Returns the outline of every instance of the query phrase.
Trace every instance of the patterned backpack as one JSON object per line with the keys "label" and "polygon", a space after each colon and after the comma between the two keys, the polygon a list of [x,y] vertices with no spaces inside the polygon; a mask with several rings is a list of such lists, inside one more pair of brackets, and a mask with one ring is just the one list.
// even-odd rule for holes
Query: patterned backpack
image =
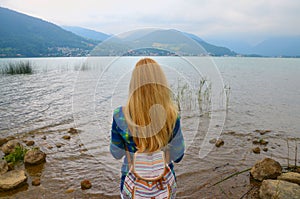
{"label": "patterned backpack", "polygon": [[131,157],[128,151],[126,151],[126,155],[129,163],[129,171],[126,176],[121,194],[122,199],[174,199],[176,194],[176,184],[175,177],[173,173],[169,167],[167,163],[168,156],[168,152],[160,151],[153,152],[149,153],[141,153],[137,152],[133,155],[133,159],[131,162]]}

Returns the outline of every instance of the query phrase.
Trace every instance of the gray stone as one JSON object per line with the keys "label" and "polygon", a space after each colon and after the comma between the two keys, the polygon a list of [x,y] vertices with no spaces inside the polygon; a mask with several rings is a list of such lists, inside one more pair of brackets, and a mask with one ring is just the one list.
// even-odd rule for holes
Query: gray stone
{"label": "gray stone", "polygon": [[9,141],[2,146],[2,148],[1,148],[4,154],[8,154],[12,153],[15,149],[15,147],[19,146],[22,147],[21,143],[17,140],[11,140]]}
{"label": "gray stone", "polygon": [[45,162],[46,158],[46,154],[38,149],[34,149],[27,151],[27,152],[24,157],[24,162],[30,164],[39,164],[43,162]]}
{"label": "gray stone", "polygon": [[282,171],[282,169],[281,164],[274,160],[269,158],[262,159],[264,160],[259,161],[252,167],[250,172],[253,178],[257,180],[261,181],[265,179],[273,179],[277,178],[277,176],[281,175]]}
{"label": "gray stone", "polygon": [[277,178],[278,180],[282,180],[294,183],[298,183],[296,184],[300,185],[300,173],[293,172],[289,172],[287,173],[283,173],[279,176]]}
{"label": "gray stone", "polygon": [[24,170],[12,170],[0,176],[0,189],[5,190],[7,190],[12,189],[16,187],[25,181],[27,178]]}
{"label": "gray stone", "polygon": [[8,165],[6,161],[4,160],[0,160],[0,175],[1,175],[7,172],[8,170]]}
{"label": "gray stone", "polygon": [[262,184],[259,191],[259,195],[261,199],[300,199],[300,186],[294,183],[284,181],[280,180],[264,180],[262,183]]}

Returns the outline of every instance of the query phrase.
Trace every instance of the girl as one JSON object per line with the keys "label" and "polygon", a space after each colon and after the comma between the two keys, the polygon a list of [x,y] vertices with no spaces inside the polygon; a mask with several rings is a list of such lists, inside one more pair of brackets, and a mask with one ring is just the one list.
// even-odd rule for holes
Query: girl
{"label": "girl", "polygon": [[125,156],[121,170],[122,175],[121,178],[120,188],[122,192],[125,177],[129,169],[128,162],[126,155],[126,150],[131,153],[140,152],[152,152],[167,148],[169,153],[169,160],[168,164],[175,177],[173,162],[177,163],[180,162],[184,154],[185,147],[180,125],[180,118],[176,107],[171,98],[171,92],[168,86],[166,78],[159,64],[151,58],[143,58],[137,62],[132,74],[129,89],[129,95],[126,107],[120,107],[114,110],[111,134],[110,152],[116,159],[120,159]]}

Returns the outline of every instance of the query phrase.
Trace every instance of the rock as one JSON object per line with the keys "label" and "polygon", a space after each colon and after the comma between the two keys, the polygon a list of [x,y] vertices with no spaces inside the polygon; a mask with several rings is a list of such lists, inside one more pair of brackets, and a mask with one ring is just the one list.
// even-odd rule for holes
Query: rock
{"label": "rock", "polygon": [[52,149],[54,147],[50,145],[46,147],[49,149]]}
{"label": "rock", "polygon": [[46,161],[46,154],[38,149],[30,149],[32,150],[27,151],[24,157],[24,162],[30,164],[39,164]]}
{"label": "rock", "polygon": [[268,143],[269,142],[263,139],[259,139],[261,140],[253,140],[253,142],[251,142],[255,145],[259,145],[257,144],[263,145],[267,145]]}
{"label": "rock", "polygon": [[9,168],[8,169],[8,165],[6,161],[4,160],[0,160],[0,175],[1,175],[7,172]]}
{"label": "rock", "polygon": [[2,146],[2,149],[3,153],[7,155],[8,154],[12,153],[15,149],[15,147],[20,146],[18,147],[22,147],[21,143],[17,140],[11,140],[9,141]]}
{"label": "rock", "polygon": [[278,180],[282,180],[294,183],[298,183],[296,184],[300,185],[300,174],[295,172],[290,172],[286,173],[283,173],[279,176],[277,178]]}
{"label": "rock", "polygon": [[263,139],[259,139],[261,140],[259,141],[261,145],[267,145],[268,143],[269,142]]}
{"label": "rock", "polygon": [[61,143],[57,143],[55,144],[57,148],[60,148],[65,144]]}
{"label": "rock", "polygon": [[32,185],[35,186],[39,186],[41,184],[40,179],[41,178],[36,178],[32,180]]}
{"label": "rock", "polygon": [[77,134],[78,133],[77,129],[73,128],[70,128],[68,131],[68,133],[73,134]]}
{"label": "rock", "polygon": [[1,146],[7,142],[8,142],[7,138],[0,138],[0,146]]}
{"label": "rock", "polygon": [[255,132],[260,133],[262,135],[266,134],[267,133],[271,132],[271,130],[255,130]]}
{"label": "rock", "polygon": [[217,140],[218,139],[214,138],[210,140],[209,141],[210,144],[215,144]]}
{"label": "rock", "polygon": [[68,135],[64,135],[62,138],[66,140],[70,140],[71,137]]}
{"label": "rock", "polygon": [[256,147],[252,149],[253,153],[258,154],[260,153],[260,148],[258,147]]}
{"label": "rock", "polygon": [[264,180],[260,188],[259,193],[260,198],[265,199],[300,199],[300,186],[294,183],[284,181],[280,180]]}
{"label": "rock", "polygon": [[274,160],[269,158],[262,159],[264,160],[259,161],[252,167],[250,172],[253,178],[257,180],[261,181],[265,179],[273,179],[277,178],[277,176],[281,175],[282,171],[282,169],[281,164]]}
{"label": "rock", "polygon": [[45,135],[41,137],[41,139],[46,140],[47,139],[46,135]]}
{"label": "rock", "polygon": [[25,144],[28,146],[32,146],[36,143],[32,140],[28,140],[30,141],[26,141]]}
{"label": "rock", "polygon": [[10,171],[0,176],[0,189],[4,190],[8,190],[16,187],[25,181],[27,178],[24,170],[12,170],[14,171]]}
{"label": "rock", "polygon": [[267,152],[268,150],[269,149],[265,147],[264,149],[263,147],[263,151]]}
{"label": "rock", "polygon": [[218,139],[215,144],[216,147],[220,147],[220,146],[224,145],[224,141],[222,139]]}
{"label": "rock", "polygon": [[257,140],[253,140],[252,144],[253,143],[255,145],[259,144],[261,143]]}
{"label": "rock", "polygon": [[75,191],[73,188],[70,188],[66,190],[66,193],[71,193]]}
{"label": "rock", "polygon": [[86,189],[90,189],[92,186],[91,182],[88,180],[84,180],[82,181],[81,182],[81,189],[85,190]]}
{"label": "rock", "polygon": [[14,170],[14,163],[13,162],[9,162],[8,165],[8,171]]}

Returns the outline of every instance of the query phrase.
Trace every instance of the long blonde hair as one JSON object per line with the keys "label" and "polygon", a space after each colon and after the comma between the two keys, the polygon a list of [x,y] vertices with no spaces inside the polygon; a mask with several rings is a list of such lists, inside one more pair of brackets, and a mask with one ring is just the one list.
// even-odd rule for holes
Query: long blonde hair
{"label": "long blonde hair", "polygon": [[176,120],[178,112],[176,107],[171,98],[171,90],[170,90],[164,73],[158,63],[152,59],[148,58],[143,58],[137,62],[132,74],[129,89],[129,95],[127,104],[124,110],[125,118],[130,131],[134,137],[134,141],[137,147],[138,151],[142,152],[146,151],[151,152],[158,150],[167,145],[172,135],[172,133]]}

